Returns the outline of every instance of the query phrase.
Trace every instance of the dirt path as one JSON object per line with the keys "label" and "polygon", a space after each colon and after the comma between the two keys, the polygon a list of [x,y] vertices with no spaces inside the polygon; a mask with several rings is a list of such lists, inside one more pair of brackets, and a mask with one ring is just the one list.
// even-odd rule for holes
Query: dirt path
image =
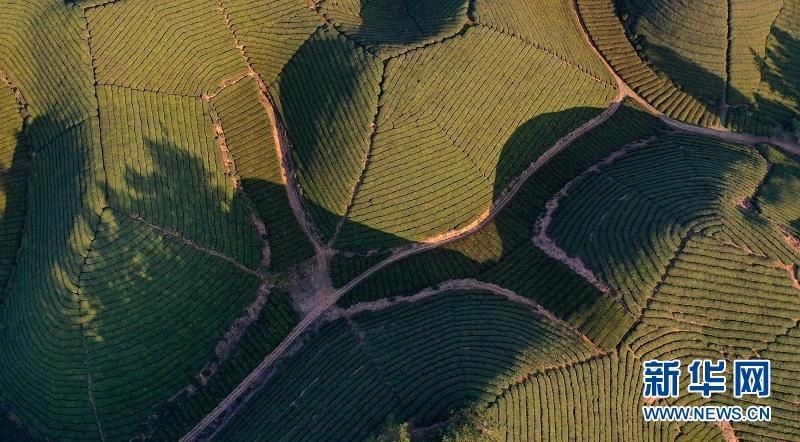
{"label": "dirt path", "polygon": [[346,309],[339,309],[325,320],[334,320],[344,317],[348,318],[363,312],[374,312],[386,309],[399,304],[414,303],[427,299],[447,291],[485,291],[502,297],[511,302],[525,306],[542,318],[567,329],[575,333],[598,353],[605,352],[587,336],[573,325],[563,320],[533,300],[518,294],[511,290],[498,285],[469,278],[449,280],[439,284],[436,288],[430,287],[410,296],[399,297],[391,300],[387,298],[356,304]]}
{"label": "dirt path", "polygon": [[612,153],[565,184],[545,205],[546,209],[536,222],[532,243],[550,257],[566,265],[575,273],[604,293],[614,298],[613,290],[587,267],[580,257],[571,257],[547,234],[547,230],[551,223],[553,216],[559,205],[559,201],[566,196],[571,188],[589,174],[598,172],[601,167],[611,164],[619,158],[634,149],[640,148],[648,144],[652,139],[644,139],[629,144]]}
{"label": "dirt path", "polygon": [[800,156],[800,144],[778,139],[771,137],[759,136],[743,133],[734,132],[724,129],[718,129],[696,126],[673,119],[662,114],[658,114],[659,118],[670,127],[679,131],[715,138],[731,143],[750,145],[763,143],[774,145],[794,155]]}
{"label": "dirt path", "polygon": [[109,206],[105,206],[117,214],[131,219],[136,222],[140,223],[163,235],[174,238],[194,249],[225,261],[231,264],[241,271],[252,275],[262,280],[267,279],[267,275],[246,266],[235,259],[220,252],[200,244],[183,236],[178,231],[169,230],[160,226],[151,223],[139,216],[127,214]]}
{"label": "dirt path", "polygon": [[720,429],[726,442],[739,442],[739,438],[736,435],[733,427],[729,421],[718,421],[717,425]]}

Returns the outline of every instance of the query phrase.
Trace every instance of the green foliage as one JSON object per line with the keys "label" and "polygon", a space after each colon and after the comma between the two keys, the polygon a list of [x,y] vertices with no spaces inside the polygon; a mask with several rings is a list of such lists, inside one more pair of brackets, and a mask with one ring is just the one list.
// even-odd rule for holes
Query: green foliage
{"label": "green foliage", "polygon": [[[36,151],[38,159],[31,164],[32,183],[28,211],[28,219],[17,262],[17,267],[0,312],[4,326],[0,333],[0,345],[6,356],[0,359],[0,401],[14,406],[13,410],[26,425],[33,426],[45,436],[69,439],[98,438],[97,425],[88,401],[83,324],[88,321],[88,312],[80,302],[81,267],[94,236],[93,227],[98,224],[102,210],[102,191],[94,185],[102,173],[99,142],[91,135],[98,125],[97,120],[90,120],[73,128],[44,148]],[[29,127],[31,131],[40,130],[40,121],[48,128],[51,123],[49,119],[34,119]]]}
{"label": "green foliage", "polygon": [[581,35],[582,31],[576,21],[571,17],[574,13],[572,3],[556,0],[542,0],[534,2],[519,0],[477,0],[475,4],[476,22],[520,38],[536,46],[551,52],[555,55],[607,83],[614,84],[614,79],[599,57],[591,49]]}
{"label": "green foliage", "polygon": [[[731,0],[727,2],[703,1],[686,2],[670,0],[579,0],[578,5],[592,39],[618,74],[652,105],[672,117],[692,123],[713,126],[721,124],[734,130],[764,135],[786,132],[785,125],[797,114],[800,95],[796,79],[800,32],[797,25],[800,8],[796,2],[783,2],[779,0]],[[618,16],[614,12],[614,2],[617,6]]]}
{"label": "green foliage", "polygon": [[[772,361],[772,393],[770,399],[735,399],[729,393],[713,396],[712,401],[717,404],[732,405],[770,405],[773,409],[773,420],[768,423],[733,423],[737,435],[743,440],[792,440],[795,436],[795,426],[800,414],[790,399],[800,393],[797,382],[785,381],[796,377],[800,369],[796,346],[800,342],[796,318],[800,313],[800,300],[788,269],[776,264],[774,257],[759,256],[705,235],[693,235],[679,253],[650,301],[639,325],[630,333],[627,346],[643,359],[681,359],[684,365],[696,358],[705,358],[734,360],[751,358],[755,355]],[[681,405],[700,405],[698,399],[689,395],[674,401]]]}
{"label": "green foliage", "polygon": [[205,385],[194,379],[190,382],[196,393],[186,393],[177,398],[167,402],[164,406],[156,411],[157,419],[153,422],[149,422],[143,432],[150,433],[152,438],[159,440],[177,440],[193,427],[196,423],[212,410],[230,391],[260,363],[264,355],[268,354],[286,336],[299,320],[298,314],[292,309],[291,300],[287,294],[274,289],[269,295],[266,303],[256,321],[249,325],[241,339],[225,360],[221,361],[217,360],[217,371]]}
{"label": "green foliage", "polygon": [[752,149],[691,136],[664,136],[622,156],[612,163],[586,175],[569,189],[567,196],[560,201],[549,230],[550,234],[570,256],[578,256],[621,295],[625,304],[636,312],[642,308],[683,240],[692,232],[713,236],[748,247],[756,253],[768,254],[784,260],[792,260],[792,253],[783,245],[776,227],[765,224],[763,220],[746,215],[737,206],[737,202],[744,201],[755,191],[767,168],[766,160]]}
{"label": "green foliage", "polygon": [[[617,92],[612,78],[581,36],[568,3],[554,1],[480,0],[325,0],[122,1],[0,0],[0,354],[0,439],[74,440],[178,439],[236,387],[300,322],[289,295],[271,285],[306,288],[303,271],[315,252],[288,200],[284,175],[293,172],[312,225],[333,248],[332,281],[340,287],[385,257],[392,248],[469,225],[556,141],[602,111]],[[481,292],[452,291],[320,324],[275,366],[264,386],[219,435],[222,440],[284,439],[409,440],[411,431],[449,424],[445,440],[635,439],[720,437],[714,426],[640,426],[640,357],[758,353],[775,361],[772,425],[742,424],[736,431],[743,438],[792,439],[797,427],[798,301],[790,272],[799,260],[790,238],[798,233],[797,160],[765,146],[762,158],[749,149],[663,133],[657,120],[626,104],[613,118],[543,165],[496,218],[477,233],[386,267],[342,299],[340,308],[385,297],[409,295],[449,279],[474,278],[512,290],[547,309]],[[761,133],[797,131],[798,2],[731,0],[727,5],[631,0],[626,24],[643,36],[632,46],[610,0],[580,0],[581,17],[612,66],[653,105],[684,121],[731,127]],[[551,232],[569,253],[580,257],[616,291],[608,296],[532,245],[531,234],[547,203],[565,184],[617,148],[644,137],[657,137],[648,153],[633,153],[569,190]],[[286,160],[295,170],[282,170],[273,132],[287,131]],[[717,100],[742,106],[718,113]],[[677,7],[669,18],[649,7]],[[753,204],[735,205],[754,193]]]}
{"label": "green foliage", "polygon": [[567,367],[561,367],[539,373],[509,388],[492,406],[489,412],[500,428],[501,440],[510,441],[595,440],[673,440],[677,435],[677,427],[671,422],[645,423],[642,416],[642,368],[640,360],[631,351],[624,350]]}
{"label": "green foliage", "polygon": [[[648,63],[654,66],[655,70],[664,72],[680,87],[705,102],[713,104],[725,94],[725,83],[727,63],[726,59],[728,19],[727,3],[711,0],[700,0],[687,3],[669,0],[632,0],[628,10],[636,27],[634,32],[644,39],[644,51]],[[752,62],[752,55],[747,58]]]}
{"label": "green foliage", "polygon": [[301,0],[226,0],[223,2],[225,18],[238,43],[243,46],[242,50],[247,59],[265,82],[272,85],[286,64],[322,23],[321,19]]}
{"label": "green foliage", "polygon": [[340,218],[344,215],[366,159],[378,98],[382,64],[374,57],[332,30],[322,29],[311,36],[304,46],[299,49],[280,75],[276,86],[278,107],[285,119],[288,135],[292,143],[292,155],[297,168],[297,178],[304,196],[310,204],[309,208],[318,228],[326,239],[331,237]]}
{"label": "green foliage", "polygon": [[467,0],[441,0],[433,2],[422,0],[409,0],[401,2],[390,0],[333,0],[320,2],[320,12],[330,19],[338,31],[374,53],[384,58],[412,48],[431,43],[456,32],[463,26],[467,18]]}
{"label": "green foliage", "polygon": [[408,423],[398,422],[392,414],[387,417],[383,428],[377,436],[368,438],[368,442],[411,442],[411,437]]}
{"label": "green foliage", "polygon": [[168,230],[178,232],[183,237],[234,258],[250,268],[257,269],[260,264],[260,242],[243,203],[235,193],[230,181],[223,168],[220,149],[207,122],[210,109],[201,99],[137,91],[115,87],[99,87],[98,94],[101,111],[100,129],[104,152],[105,171],[110,189],[108,203],[112,208]]}
{"label": "green foliage", "polygon": [[676,88],[670,81],[658,77],[655,71],[648,66],[640,57],[628,37],[626,31],[616,13],[613,0],[578,0],[577,2],[581,17],[593,42],[617,74],[632,88],[651,104],[669,116],[694,124],[707,125],[715,125],[719,123],[719,118],[709,106],[696,98]]}
{"label": "green foliage", "polygon": [[[60,0],[5,0],[0,5],[3,12],[0,21],[0,69],[12,79],[27,101],[32,117],[37,118],[38,124],[26,133],[30,143],[40,148],[57,137],[67,128],[78,124],[97,114],[93,93],[91,64],[88,41],[80,35],[86,31],[80,8],[68,7]],[[0,80],[0,88],[6,87]]]}
{"label": "green foliage", "polygon": [[755,201],[760,211],[763,215],[791,232],[796,236],[800,237],[800,198],[796,198],[800,193],[800,162],[798,157],[786,153],[775,147],[769,146],[760,150],[771,164],[770,170],[758,192],[755,196]]}
{"label": "green foliage", "polygon": [[502,440],[500,431],[492,420],[488,418],[483,410],[474,407],[460,411],[453,416],[447,426],[442,438],[442,442],[498,442]]}

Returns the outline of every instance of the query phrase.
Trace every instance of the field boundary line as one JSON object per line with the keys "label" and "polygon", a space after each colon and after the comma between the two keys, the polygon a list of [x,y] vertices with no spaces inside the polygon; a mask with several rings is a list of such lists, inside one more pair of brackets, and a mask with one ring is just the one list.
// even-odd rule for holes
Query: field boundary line
{"label": "field boundary line", "polygon": [[166,96],[184,98],[192,98],[194,99],[201,98],[204,96],[200,94],[195,95],[176,92],[161,91],[153,89],[143,88],[139,88],[131,86],[120,85],[115,83],[98,82],[95,86],[100,87],[122,89],[134,92],[144,93],[155,94]]}
{"label": "field boundary line", "polygon": [[535,370],[524,373],[517,379],[507,385],[496,395],[494,400],[488,403],[489,406],[496,405],[502,396],[516,386],[522,385],[532,379],[540,376],[544,376],[552,372],[559,370],[568,370],[574,367],[585,364],[608,357],[612,354],[604,352],[600,354],[596,354],[586,358],[577,360],[567,363],[545,366]]}
{"label": "field boundary line", "polygon": [[482,27],[494,32],[511,37],[539,51],[547,54],[558,61],[588,76],[597,82],[604,84],[612,88],[616,88],[618,86],[613,82],[608,82],[608,81],[598,77],[594,74],[586,69],[574,63],[558,52],[542,44],[524,37],[515,33],[501,29],[493,25],[484,23],[477,21],[474,26]]}
{"label": "field boundary line", "polygon": [[255,276],[261,280],[268,279],[268,275],[264,274],[241,263],[234,258],[226,255],[209,247],[202,245],[195,241],[183,236],[177,230],[173,231],[150,222],[140,216],[129,214],[108,205],[107,208],[120,215],[128,218],[138,223],[148,227],[154,231],[162,235],[174,238],[188,246],[207,255],[209,255],[227,262],[244,272]]}
{"label": "field boundary line", "polygon": [[98,140],[100,151],[100,157],[103,173],[103,197],[104,205],[108,206],[110,192],[108,175],[106,167],[105,150],[103,140],[102,125],[102,121],[98,91],[98,83],[96,73],[95,59],[92,44],[92,36],[88,18],[85,9],[82,9],[82,16],[84,24],[84,28],[90,65],[92,88],[95,107],[95,113],[98,120],[97,124]]}
{"label": "field boundary line", "polygon": [[435,45],[440,44],[458,37],[463,36],[468,29],[476,25],[477,24],[469,19],[468,18],[461,28],[451,34],[445,35],[433,40],[416,44],[398,51],[386,57],[386,60],[398,58],[415,51],[422,50]]}
{"label": "field boundary line", "polygon": [[448,280],[423,289],[413,295],[394,297],[387,297],[372,301],[368,301],[355,304],[345,309],[337,308],[324,321],[329,322],[343,317],[350,318],[361,313],[381,311],[402,304],[412,304],[435,296],[445,292],[460,291],[467,291],[471,290],[485,292],[504,298],[510,302],[523,306],[540,318],[571,331],[577,335],[598,353],[606,353],[603,349],[572,324],[563,320],[533,299],[518,294],[512,290],[494,283],[486,282],[472,278],[461,278]]}
{"label": "field boundary line", "polygon": [[690,229],[681,239],[676,250],[665,266],[657,281],[656,281],[650,294],[644,301],[644,305],[642,305],[634,323],[629,328],[621,337],[617,346],[618,351],[623,345],[628,347],[634,355],[636,352],[632,348],[630,342],[627,342],[631,335],[643,322],[643,318],[651,303],[659,292],[670,272],[681,255],[684,251],[689,241],[696,235],[702,235]]}
{"label": "field boundary line", "polygon": [[370,128],[369,141],[360,173],[351,193],[349,202],[347,204],[343,215],[337,223],[333,234],[327,243],[328,247],[332,247],[335,243],[342,227],[348,220],[351,212],[358,196],[359,191],[367,174],[367,170],[370,164],[373,151],[375,138],[378,130],[378,121],[383,107],[382,104],[383,95],[385,91],[385,82],[387,74],[388,64],[388,60],[384,60],[382,63],[381,79],[378,85],[379,89],[376,104],[376,110],[373,116]]}
{"label": "field boundary line", "polygon": [[[101,441],[105,442],[105,437],[103,431],[100,417],[94,396],[90,364],[90,354],[87,342],[86,343],[87,325],[85,321],[81,320],[80,327],[81,340],[84,350],[84,366],[87,376],[86,380],[88,401],[94,415],[99,436]],[[101,225],[103,223],[102,216],[105,211],[110,209],[108,207],[104,207],[97,216],[97,223],[91,228],[92,236],[87,247],[85,256],[82,256],[82,260],[76,280],[74,294],[77,298],[78,306],[78,312],[82,312],[86,309],[82,306],[84,299],[81,299],[82,291],[81,281],[85,272],[85,267],[93,249],[94,242],[96,241],[98,232]]]}
{"label": "field boundary line", "polygon": [[378,362],[372,355],[372,353],[366,341],[364,333],[358,325],[349,317],[345,317],[345,319],[352,334],[353,333],[357,340],[359,349],[368,363],[372,365],[380,380],[387,388],[394,397],[395,401],[399,404],[401,403],[401,396],[395,385],[390,381],[390,377],[386,373],[383,365]]}
{"label": "field boundary line", "polygon": [[[4,287],[0,288],[0,306],[3,303],[16,279],[16,274],[19,261],[22,255],[23,248],[27,235],[29,223],[30,206],[33,196],[33,147],[27,136],[27,129],[31,121],[30,106],[23,94],[9,74],[0,68],[0,82],[11,90],[14,95],[22,120],[18,142],[23,142],[26,150],[25,161],[26,159],[28,169],[25,176],[26,184],[26,191],[24,212],[22,216],[23,220],[17,245],[9,275]],[[4,174],[11,171],[12,164],[7,171],[1,172]]]}
{"label": "field boundary line", "polygon": [[87,11],[93,9],[102,7],[116,3],[120,3],[124,0],[107,0],[98,3],[82,6],[80,7],[85,11]]}
{"label": "field boundary line", "polygon": [[729,91],[731,83],[732,64],[733,22],[733,13],[732,0],[725,0],[727,15],[726,26],[727,24],[726,33],[725,69],[726,78],[725,78],[722,101],[720,120],[724,125],[727,119],[728,110],[730,106],[728,102],[729,98]]}

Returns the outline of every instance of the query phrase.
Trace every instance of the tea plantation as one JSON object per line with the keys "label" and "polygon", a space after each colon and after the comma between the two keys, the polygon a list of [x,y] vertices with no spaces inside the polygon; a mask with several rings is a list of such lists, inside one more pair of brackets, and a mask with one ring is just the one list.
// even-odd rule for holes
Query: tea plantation
{"label": "tea plantation", "polygon": [[[248,440],[523,441],[800,440],[800,42],[800,0],[400,0],[0,0],[0,441]],[[645,361],[678,359],[684,367],[696,358],[772,360],[771,396],[736,398],[730,390],[709,398],[691,394],[655,400],[642,396]],[[647,422],[643,405],[770,405],[771,422]]]}

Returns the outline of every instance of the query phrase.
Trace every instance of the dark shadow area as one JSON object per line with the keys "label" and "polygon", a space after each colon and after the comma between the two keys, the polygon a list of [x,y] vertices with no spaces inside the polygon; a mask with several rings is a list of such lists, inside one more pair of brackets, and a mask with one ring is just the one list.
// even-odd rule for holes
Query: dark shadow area
{"label": "dark shadow area", "polygon": [[[498,315],[491,314],[491,306],[509,303],[494,295],[482,295],[475,305],[485,305],[485,311],[466,309],[463,313],[451,312],[452,320],[469,327],[480,323],[481,337],[464,341],[461,334],[446,327],[441,330],[442,339],[436,341],[443,351],[450,351],[464,362],[453,365],[460,371],[479,370],[475,376],[467,376],[463,388],[457,379],[433,388],[425,387],[426,399],[422,400],[417,393],[377,391],[381,382],[369,377],[376,374],[374,366],[383,358],[396,357],[394,344],[384,342],[382,350],[359,344],[357,336],[343,320],[324,327],[317,336],[328,344],[317,344],[315,338],[305,344],[296,358],[291,358],[281,365],[266,389],[294,386],[306,390],[302,397],[332,416],[345,407],[363,407],[366,414],[356,414],[360,421],[321,421],[314,427],[297,424],[283,398],[270,395],[270,407],[284,407],[277,422],[286,427],[272,426],[264,431],[298,430],[303,434],[338,435],[349,433],[362,436],[376,433],[389,412],[418,425],[428,425],[448,418],[449,414],[476,401],[486,401],[478,392],[496,382],[504,384],[520,358],[530,358],[545,346],[560,345],[560,340],[550,341],[544,335],[480,350],[479,346],[502,336],[536,333],[520,322],[518,331],[497,332],[509,327],[508,319],[501,314],[508,307],[519,314],[526,311],[524,306],[499,307]],[[531,242],[531,230],[539,209],[559,187],[558,181],[540,180],[536,175],[496,222],[454,246],[411,257],[379,273],[378,278],[395,268],[410,281],[425,287],[454,277],[446,268],[464,265],[462,277],[495,282],[532,298],[568,319],[583,318],[606,313],[619,314],[596,289],[538,251]],[[190,377],[190,371],[180,378],[193,386],[194,392],[184,391],[177,398],[162,404],[154,413],[164,416],[149,422],[141,431],[171,438],[187,431],[215,406],[280,338],[287,328],[275,333],[268,345],[259,347],[255,354],[236,352],[226,362],[218,361],[221,377],[205,386]],[[536,135],[558,121],[569,121],[577,126],[589,116],[599,113],[600,109],[580,108],[560,113],[542,116],[520,127],[507,143],[506,155],[516,156]],[[545,177],[586,167],[595,159],[591,155],[582,162],[565,166],[560,155],[558,163],[543,170]],[[439,262],[431,269],[430,279],[404,266],[404,262],[421,259],[425,262]],[[276,194],[285,191],[281,185],[250,179],[244,187]],[[383,326],[372,326],[357,319],[357,327],[371,328],[376,340],[396,339],[404,334],[383,332]],[[407,383],[411,387],[441,382],[423,370]],[[408,320],[399,321],[397,326],[420,330],[428,326],[412,326],[417,314],[412,308],[405,308]],[[493,351],[497,353],[489,366],[476,362],[479,355]],[[275,321],[260,320],[248,333],[261,333]],[[324,381],[305,377],[306,370],[324,369]],[[400,409],[387,409],[383,401],[399,394]],[[472,245],[485,248],[485,252],[499,254],[486,259],[475,254]],[[413,344],[410,348],[416,348],[431,357],[440,351]],[[353,390],[365,395],[361,401],[345,397]],[[156,179],[160,173],[157,169],[153,176],[136,176],[138,180]],[[416,360],[422,364],[427,359],[421,354]],[[337,381],[339,374],[355,372]],[[286,376],[293,378],[290,384],[282,383]],[[444,327],[447,321],[433,320]],[[259,408],[257,401],[246,406]],[[267,226],[271,225],[269,217],[264,217]],[[254,428],[262,428],[255,422],[250,422]],[[142,244],[132,247],[141,251]],[[324,211],[320,206],[310,210]],[[363,363],[370,367],[357,368]],[[577,339],[571,331],[566,334]],[[564,354],[564,349],[553,354]],[[434,318],[424,314],[418,317]]]}
{"label": "dark shadow area", "polygon": [[800,108],[800,40],[779,29],[773,28],[771,35],[777,40],[777,48],[766,47],[765,59],[761,60],[754,54],[757,63],[763,67],[766,63],[766,59],[770,60],[772,65],[778,70],[762,68],[762,81],[766,82],[772,89],[788,100],[790,104],[769,99],[759,94],[755,97],[758,108],[781,125],[783,131],[793,135],[795,139],[800,138],[800,116],[798,112]]}
{"label": "dark shadow area", "polygon": [[[716,115],[724,118],[723,125],[736,130],[762,135],[786,135],[797,140],[800,127],[798,116],[800,101],[800,41],[774,25],[770,31],[771,38],[778,40],[776,47],[766,47],[765,58],[753,53],[754,62],[760,67],[761,81],[783,98],[775,99],[760,93],[746,95],[741,91],[727,84],[725,79],[677,53],[671,48],[649,43],[636,31],[639,19],[652,13],[652,8],[656,8],[656,2],[638,2],[634,5],[631,0],[616,0],[615,5],[628,37],[642,60],[661,77],[667,79],[679,89],[706,103]],[[776,70],[766,68],[768,59]]]}
{"label": "dark shadow area", "polygon": [[292,156],[297,180],[306,199],[315,203],[307,208],[323,238],[327,240],[332,236],[349,200],[353,185],[358,179],[370,140],[369,135],[376,104],[382,67],[378,60],[332,30],[322,30],[315,33],[298,51],[279,76],[276,89],[277,106],[284,120],[288,136],[292,144]]}
{"label": "dark shadow area", "polygon": [[6,325],[0,332],[0,350],[5,356],[0,359],[0,398],[6,411],[20,423],[21,431],[31,438],[56,437],[68,438],[80,433],[92,438],[97,435],[97,427],[93,417],[86,387],[81,306],[75,289],[80,280],[81,255],[90,242],[91,227],[97,223],[98,214],[82,203],[95,185],[91,168],[86,166],[91,138],[85,124],[64,131],[68,124],[62,124],[63,135],[42,146],[31,140],[47,138],[59,120],[49,114],[32,119],[18,139],[17,151],[30,153],[31,189],[20,201],[27,212],[22,240],[4,302],[0,307],[0,321]]}
{"label": "dark shadow area", "polygon": [[771,147],[764,147],[759,150],[772,164],[770,171],[754,198],[757,205],[757,210],[764,214],[767,218],[791,230],[792,234],[800,240],[800,200],[798,196],[800,192],[800,158]]}
{"label": "dark shadow area", "polygon": [[[85,377],[74,368],[83,353],[82,338],[86,341],[97,407],[107,438],[128,437],[134,432],[175,435],[186,432],[218,403],[296,323],[289,308],[270,303],[242,341],[252,352],[235,351],[224,362],[212,351],[228,327],[251,299],[259,280],[236,270],[222,260],[192,249],[112,207],[91,220],[96,224],[89,254],[72,276],[81,288],[81,308],[71,333],[84,337],[65,342],[67,348],[74,343],[74,357],[60,362],[47,355],[15,354],[31,364],[48,359],[60,373],[74,372],[75,395],[86,405]],[[609,349],[619,336],[608,331],[615,325],[626,324],[627,313],[567,268],[544,255],[530,243],[534,225],[548,201],[567,182],[623,144],[659,131],[655,119],[626,105],[613,118],[550,161],[532,177],[494,221],[471,236],[435,250],[407,258],[374,275],[342,301],[344,305],[359,301],[366,294],[377,297],[409,294],[452,278],[474,278],[500,285],[535,300]],[[319,421],[302,429],[324,435],[341,434],[349,428],[357,434],[373,434],[380,430],[387,409],[374,402],[395,395],[404,406],[391,412],[418,425],[434,424],[466,405],[486,399],[479,394],[488,382],[507,383],[515,352],[529,352],[548,344],[532,335],[508,348],[489,366],[482,366],[479,377],[469,378],[473,362],[464,346],[479,348],[448,329],[433,348],[415,345],[401,352],[391,342],[404,334],[383,332],[384,327],[415,327],[411,321],[438,321],[439,314],[421,315],[406,307],[407,321],[374,323],[366,316],[356,320],[356,327],[372,331],[364,345],[344,320],[323,328],[318,336],[330,345],[309,342],[296,357],[322,361],[318,364],[299,363],[305,369],[324,369],[323,361],[339,361],[318,380],[303,378],[304,371],[286,371],[297,362],[287,361],[267,388],[273,388],[285,376],[295,377],[297,387],[325,413],[339,413],[346,406],[360,407],[371,415],[355,414],[359,421]],[[153,157],[171,159],[148,171],[128,169],[128,188],[110,190],[110,201],[133,198],[133,206],[159,203],[159,193],[141,189],[158,189],[190,195],[216,194],[217,190],[202,187],[212,180],[201,161],[183,149],[151,140],[145,144]],[[399,355],[390,353],[393,348],[401,353],[420,352],[418,363],[436,363],[422,356],[451,351],[472,384],[463,390],[456,379],[446,388],[423,387],[428,395],[422,404],[412,390],[380,393],[386,386],[376,377],[375,364],[385,364]],[[570,120],[576,125],[601,109],[582,108],[539,117],[521,126],[508,141],[499,168],[506,164],[537,135],[556,121]],[[38,252],[46,264],[28,268],[30,281],[63,266],[61,258],[81,253],[80,249],[57,251],[60,243],[66,248],[75,219],[50,233],[54,247]],[[4,399],[10,389],[17,391],[16,400],[46,402],[46,397],[34,396],[26,400],[19,389],[44,378],[35,371],[21,369],[26,364],[5,362],[2,366]],[[485,323],[479,342],[490,342],[508,322],[507,314],[470,316],[450,313],[453,320]],[[66,181],[53,181],[64,192],[84,186],[80,162],[62,172]],[[42,339],[27,323],[49,317],[45,314],[15,319],[17,340]],[[80,157],[87,140],[47,147],[67,158]],[[195,376],[210,362],[218,363],[218,382],[204,386]],[[210,207],[206,219],[226,219],[230,203]],[[265,189],[274,194],[285,192],[281,185],[250,181],[244,187]],[[408,381],[409,388],[439,381],[422,371]],[[13,293],[17,301],[35,297],[41,286],[20,284],[20,289],[31,293]],[[339,255],[333,270],[336,276],[344,262],[373,259]],[[53,400],[50,413],[60,415],[70,403]],[[43,241],[43,229],[31,229],[29,244]],[[474,301],[488,308],[501,300],[494,295]],[[174,166],[189,172],[196,179],[175,178]],[[47,389],[57,395],[63,387],[44,380]],[[174,374],[166,377],[146,374],[159,368]],[[283,414],[279,422],[297,426],[291,415]],[[135,380],[119,376],[130,371],[143,375]],[[282,398],[269,398],[273,407],[285,406]],[[17,413],[23,422],[32,422],[29,412]],[[331,381],[342,372],[347,374],[341,383]],[[274,316],[276,311],[284,312],[288,319]],[[234,235],[233,241],[254,241]],[[364,400],[351,400],[356,391]],[[53,166],[59,165],[58,157],[50,159]],[[64,207],[54,213],[70,214]],[[36,209],[49,207],[46,200]]]}
{"label": "dark shadow area", "polygon": [[11,141],[13,145],[5,145],[4,140],[0,139],[0,305],[2,305],[13,270],[16,264],[17,254],[21,242],[27,209],[28,175],[30,171],[30,167],[28,155],[30,142],[26,138],[23,131],[24,127],[20,127],[19,133]]}
{"label": "dark shadow area", "polygon": [[[97,151],[89,120],[61,134],[70,124],[45,115],[33,121],[17,141],[11,168],[24,165],[24,139],[47,140],[47,150],[34,161],[33,207],[15,284],[0,312],[3,323],[14,325],[0,330],[0,396],[25,425],[38,426],[43,434],[62,440],[88,436],[97,428],[92,408],[95,404],[107,439],[125,439],[138,432],[164,429],[170,435],[184,433],[210,411],[288,331],[296,321],[285,300],[279,309],[270,301],[245,337],[245,343],[224,362],[214,349],[257,291],[259,278],[216,256],[188,245],[144,212],[128,213],[112,203],[127,200],[129,207],[151,207],[155,213],[185,210],[195,223],[194,245],[240,256],[257,271],[259,239],[253,231],[213,220],[247,222],[229,212],[241,210],[238,200],[222,201],[205,164],[190,152],[172,144],[146,139],[145,148],[157,164],[152,170],[126,169],[126,189],[109,189],[110,207],[102,208]],[[492,223],[463,240],[405,259],[372,276],[341,301],[343,306],[378,297],[406,295],[453,278],[474,278],[499,284],[536,301],[608,349],[620,339],[615,325],[626,325],[631,315],[563,265],[547,257],[532,245],[533,226],[549,199],[571,179],[621,145],[657,130],[655,121],[637,110],[623,107],[603,135],[586,139],[559,155],[535,175]],[[336,55],[354,48],[337,37],[323,43],[313,40],[303,46],[307,63],[295,58],[279,80],[279,108],[285,116],[298,168],[342,151],[351,140],[336,137],[342,126],[328,127],[337,112],[356,110],[373,91],[355,92],[366,84],[377,86],[379,78],[364,78],[358,61]],[[330,360],[345,365],[341,371],[323,371],[306,379],[288,363],[280,368],[284,376],[297,376],[298,382],[287,385],[319,405],[320,417],[301,429],[332,437],[348,429],[363,435],[377,432],[385,418],[376,403],[390,396],[373,368],[385,354],[360,341],[347,321],[338,321],[319,331],[325,345],[312,342],[300,351],[320,364],[306,363],[299,368],[317,370]],[[413,391],[393,392],[409,405],[395,414],[422,424],[434,423],[467,403],[483,400],[476,392],[511,368],[516,356],[541,344],[536,335],[505,349],[504,357],[483,368],[493,375],[471,378],[469,365],[457,368],[473,385],[462,391],[454,381],[444,395],[426,370],[418,370],[408,385],[427,386],[425,403],[417,402]],[[509,174],[530,142],[565,120],[576,126],[601,109],[579,108],[535,118],[519,127],[506,144],[498,164],[499,173]],[[383,26],[379,6],[405,6],[417,39],[436,35],[435,21],[463,2],[436,2],[434,11],[424,10],[422,1],[387,5],[384,0],[362,3],[365,21],[360,28],[365,39]],[[293,218],[276,220],[270,211],[258,209],[270,231],[270,244],[292,249],[308,248]],[[334,259],[333,278],[341,286],[386,255],[350,256],[339,254]],[[474,344],[468,327],[437,342],[428,359],[417,357],[415,362],[435,366],[439,349],[459,352]],[[304,204],[327,236],[340,217],[327,202],[312,201],[306,194]],[[505,314],[484,318],[478,339],[482,345],[505,330],[509,336],[529,329],[508,330]],[[245,191],[285,196],[284,186],[260,180],[244,180]],[[295,397],[285,396],[269,401],[283,408],[280,423],[297,426],[298,418],[285,411]],[[205,385],[194,376],[206,370],[209,362],[219,364],[218,383]],[[372,414],[355,413],[353,421],[321,420],[351,405]],[[320,136],[342,141],[329,152],[317,152]],[[381,325],[361,317],[356,325],[380,333]],[[383,232],[370,232],[364,227],[365,234],[385,237],[387,242],[408,243]],[[408,45],[418,40],[397,36],[386,44]],[[386,361],[390,351],[420,351],[421,345],[402,350],[386,343]],[[94,405],[89,401],[86,366],[92,377]],[[395,327],[409,327],[417,314],[410,310],[407,323],[397,320]],[[415,319],[437,326],[437,313]],[[477,304],[496,305],[497,297],[488,297]],[[9,173],[0,184],[9,187],[15,182]],[[496,185],[495,199],[505,190],[505,182]],[[640,128],[631,128],[631,120],[646,120]],[[348,373],[341,383],[331,380],[338,373]],[[389,339],[403,336],[399,332],[386,334]],[[168,197],[182,194],[188,202]],[[270,316],[277,310],[289,318]],[[368,133],[371,117],[363,128]]]}
{"label": "dark shadow area", "polygon": [[[422,43],[432,38],[456,31],[466,17],[467,0],[443,0],[432,2],[421,0],[360,0],[360,9],[358,17],[346,17],[348,21],[360,21],[360,25],[353,28],[343,23],[343,32],[357,41],[369,47],[379,50],[384,47],[410,46]],[[346,14],[348,12],[330,11],[330,18],[337,21],[337,13]],[[323,3],[324,9],[327,3]]]}

